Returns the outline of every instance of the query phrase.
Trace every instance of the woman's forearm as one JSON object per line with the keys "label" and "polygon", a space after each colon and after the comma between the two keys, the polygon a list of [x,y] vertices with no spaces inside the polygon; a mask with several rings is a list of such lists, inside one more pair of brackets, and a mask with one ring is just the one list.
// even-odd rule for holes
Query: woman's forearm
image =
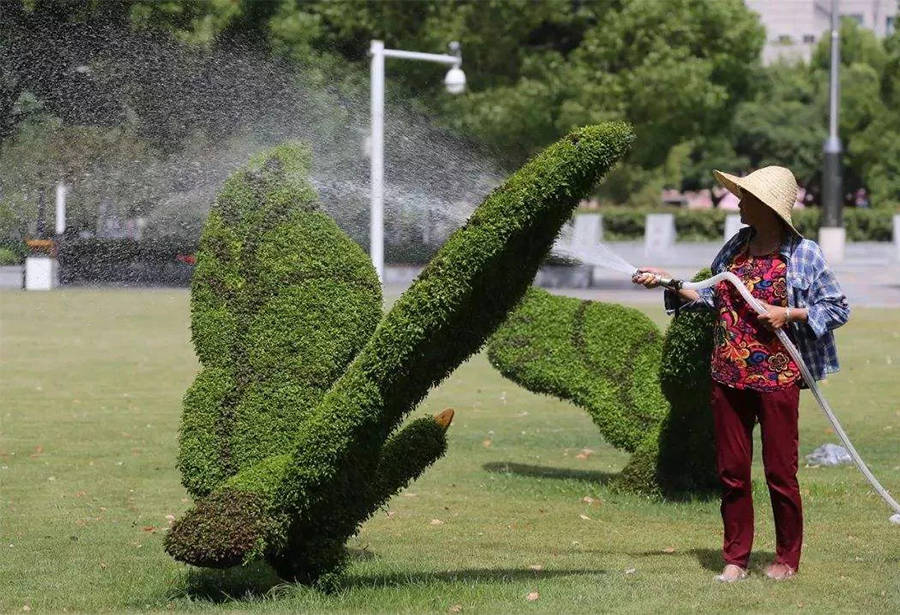
{"label": "woman's forearm", "polygon": [[698,292],[694,290],[682,289],[678,290],[679,295],[683,300],[690,301],[695,301],[701,298]]}
{"label": "woman's forearm", "polygon": [[790,309],[789,318],[786,319],[790,322],[807,322],[808,318],[808,308],[798,308],[792,307]]}

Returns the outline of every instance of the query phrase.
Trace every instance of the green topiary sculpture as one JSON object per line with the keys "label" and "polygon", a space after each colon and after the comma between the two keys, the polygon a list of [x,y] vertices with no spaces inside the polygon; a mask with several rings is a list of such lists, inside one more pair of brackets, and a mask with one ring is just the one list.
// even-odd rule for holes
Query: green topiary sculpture
{"label": "green topiary sculpture", "polygon": [[480,347],[524,293],[564,222],[602,174],[625,153],[633,137],[627,125],[611,123],[577,130],[535,157],[486,198],[465,225],[452,235],[411,287],[401,296],[354,359],[317,404],[305,412],[291,436],[292,445],[225,479],[174,525],[166,540],[167,551],[180,561],[207,566],[226,567],[264,556],[283,577],[310,583],[341,568],[345,541],[382,503],[444,452],[444,419],[424,418],[391,435],[428,391]]}
{"label": "green topiary sculpture", "polygon": [[[619,484],[636,492],[669,495],[684,491],[710,489],[717,485],[714,469],[711,416],[709,409],[709,365],[714,317],[710,313],[684,312],[675,317],[664,339],[653,322],[639,311],[617,305],[558,296],[533,287],[490,340],[488,348],[488,359],[503,375],[531,391],[567,399],[586,409],[608,443],[635,454],[620,476]],[[709,276],[708,271],[698,274],[698,280]]]}
{"label": "green topiary sculpture", "polygon": [[304,146],[288,143],[252,160],[246,169],[236,172],[227,180],[210,214],[201,239],[191,291],[192,338],[203,369],[185,396],[178,463],[186,489],[195,497],[207,495],[223,480],[269,456],[289,450],[294,428],[321,398],[373,332],[381,316],[381,291],[375,271],[365,253],[317,206],[316,196],[307,179],[310,154]]}

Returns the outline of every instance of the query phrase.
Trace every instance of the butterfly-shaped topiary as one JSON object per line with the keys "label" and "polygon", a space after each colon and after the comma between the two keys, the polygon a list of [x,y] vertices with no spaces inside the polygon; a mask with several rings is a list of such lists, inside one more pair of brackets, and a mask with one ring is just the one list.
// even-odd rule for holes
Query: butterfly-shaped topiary
{"label": "butterfly-shaped topiary", "polygon": [[483,201],[463,227],[452,235],[412,285],[381,321],[377,280],[363,253],[318,209],[304,174],[309,157],[295,148],[281,148],[231,177],[216,201],[202,239],[192,293],[193,339],[204,369],[186,396],[179,462],[187,488],[199,499],[166,535],[165,548],[176,559],[201,566],[228,567],[264,557],[284,578],[309,583],[331,578],[343,565],[346,541],[375,510],[445,452],[448,414],[418,419],[395,431],[427,392],[481,346],[525,292],[564,222],[605,172],[626,152],[634,136],[625,124],[609,123],[575,130],[529,161]]}

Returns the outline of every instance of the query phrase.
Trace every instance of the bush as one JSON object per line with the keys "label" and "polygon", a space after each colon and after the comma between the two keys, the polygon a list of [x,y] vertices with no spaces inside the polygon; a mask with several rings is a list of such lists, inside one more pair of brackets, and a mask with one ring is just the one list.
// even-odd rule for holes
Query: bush
{"label": "bush", "polygon": [[[646,215],[650,213],[674,213],[677,241],[719,241],[723,239],[726,215],[738,212],[721,210],[685,210],[681,209],[655,210],[626,210],[618,208],[608,208],[595,211],[603,215],[604,239],[608,241],[628,241],[641,240],[644,236]],[[894,211],[882,209],[846,209],[842,212],[848,241],[892,241]],[[817,238],[820,215],[820,209],[809,208],[794,211],[792,217],[795,226],[803,235],[813,239]]]}
{"label": "bush", "polygon": [[20,265],[24,260],[22,256],[18,254],[10,248],[0,247],[0,266]]}
{"label": "bush", "polygon": [[[608,443],[634,454],[616,484],[634,492],[670,496],[682,491],[701,491],[716,485],[709,400],[713,313],[682,313],[675,318],[663,341],[656,326],[639,311],[616,305],[558,296],[533,288],[489,341],[488,360],[505,376],[528,390],[567,399],[586,410]],[[694,279],[709,277],[708,270]]]}
{"label": "bush", "polygon": [[127,238],[65,238],[58,243],[58,256],[61,284],[105,284],[110,283],[133,284],[160,284],[184,286],[188,284],[193,270],[184,257],[190,257],[197,249],[197,240],[178,237],[137,240]]}
{"label": "bush", "polygon": [[[453,234],[411,287],[403,294],[346,371],[299,426],[291,455],[270,458],[234,476],[175,524],[167,539],[168,552],[192,564],[228,566],[265,554],[283,576],[309,583],[340,568],[345,541],[383,501],[443,452],[436,432],[415,422],[388,440],[390,434],[427,393],[479,347],[525,292],[564,222],[601,176],[625,152],[633,137],[628,127],[614,123],[576,130],[534,158],[486,198],[465,225]],[[387,453],[406,466],[389,480],[378,480],[379,462]],[[421,455],[408,454],[409,449],[424,451]]]}
{"label": "bush", "polygon": [[607,241],[627,241],[644,239],[645,219],[650,210],[617,210],[602,210],[603,239]]}

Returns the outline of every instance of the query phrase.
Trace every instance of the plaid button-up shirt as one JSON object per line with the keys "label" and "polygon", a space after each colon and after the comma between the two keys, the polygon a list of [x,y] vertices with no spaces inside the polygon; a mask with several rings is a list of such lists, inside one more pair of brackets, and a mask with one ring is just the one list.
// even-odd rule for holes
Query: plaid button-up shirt
{"label": "plaid button-up shirt", "polygon": [[[839,367],[833,330],[848,321],[850,311],[849,304],[832,271],[826,263],[820,248],[814,241],[789,234],[779,249],[780,255],[785,259],[787,266],[786,282],[788,289],[787,297],[789,307],[808,308],[808,322],[793,322],[788,325],[787,333],[799,350],[805,363],[816,380],[824,378],[826,374],[838,371]],[[745,227],[727,241],[713,261],[711,267],[713,275],[724,272],[743,249],[753,234],[751,227]],[[717,309],[715,288],[711,287],[698,291],[700,299],[685,304],[678,309]]]}

